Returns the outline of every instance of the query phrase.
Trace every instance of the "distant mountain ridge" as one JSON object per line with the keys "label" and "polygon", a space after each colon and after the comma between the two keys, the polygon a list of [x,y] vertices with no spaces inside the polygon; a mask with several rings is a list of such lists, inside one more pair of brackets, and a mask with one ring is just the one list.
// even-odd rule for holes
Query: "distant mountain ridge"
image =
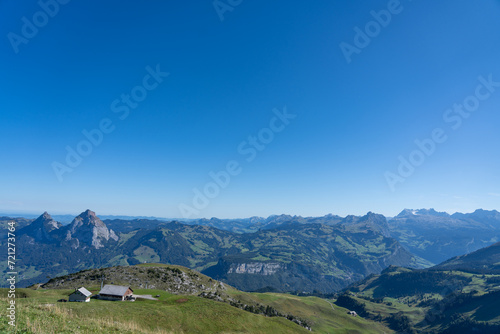
{"label": "distant mountain ridge", "polygon": [[[212,275],[242,289],[255,290],[270,287],[278,291],[311,291],[315,289],[326,291],[336,290],[369,274],[379,272],[389,265],[396,265],[417,267],[426,265],[425,261],[414,256],[403,248],[396,240],[388,236],[386,220],[382,215],[370,213],[362,217],[350,217],[335,224],[328,225],[319,223],[297,222],[298,217],[273,216],[266,221],[274,226],[251,233],[237,233],[201,225],[190,225],[177,222],[165,222],[138,220],[130,222],[135,224],[150,223],[148,228],[126,228],[126,221],[115,220],[108,223],[114,226],[125,223],[124,227],[116,232],[96,216],[94,212],[87,210],[78,216],[68,225],[60,226],[46,212],[32,223],[18,231],[18,250],[23,256],[18,262],[19,270],[22,274],[20,284],[28,284],[43,280],[48,275],[52,277],[84,269],[113,265],[132,265],[145,262],[159,262],[186,266]],[[336,216],[326,218],[340,221]]]}
{"label": "distant mountain ridge", "polygon": [[423,258],[436,264],[455,256],[469,253],[492,244],[500,240],[500,214],[497,210],[488,211],[479,209],[472,213],[455,213],[451,215],[444,212],[438,212],[433,209],[424,209],[416,210],[406,209],[388,221],[390,235],[398,240],[409,251]]}
{"label": "distant mountain ridge", "polygon": [[[306,217],[286,215],[275,215],[267,218],[255,217],[232,220],[213,218],[183,222],[142,219],[126,220],[120,219],[102,220],[88,209],[66,225],[59,224],[46,212],[34,220],[15,218],[20,224],[18,250],[23,257],[19,264],[25,282],[29,283],[44,275],[63,275],[73,271],[109,265],[130,265],[146,262],[159,262],[183,265],[203,272],[243,289],[256,290],[267,287],[281,291],[293,291],[313,287],[323,291],[335,290],[373,273],[378,273],[388,266],[428,267],[457,255],[462,255],[496,242],[500,236],[500,214],[496,211],[477,210],[472,213],[451,215],[430,209],[406,209],[392,219],[370,212],[364,216],[348,216],[343,218],[332,214],[320,217]],[[0,223],[5,225],[9,218],[2,217]]]}
{"label": "distant mountain ridge", "polygon": [[437,212],[432,208],[430,209],[419,209],[417,210],[405,209],[395,217],[403,217],[415,215],[424,215],[431,216],[444,217],[448,217],[451,215],[445,212]]}

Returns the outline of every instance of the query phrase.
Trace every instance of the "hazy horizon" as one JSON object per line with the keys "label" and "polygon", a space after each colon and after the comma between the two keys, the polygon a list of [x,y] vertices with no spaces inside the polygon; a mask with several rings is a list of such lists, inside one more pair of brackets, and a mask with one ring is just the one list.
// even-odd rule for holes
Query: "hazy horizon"
{"label": "hazy horizon", "polygon": [[[314,216],[284,213],[278,213],[262,216],[257,215],[232,217],[207,217],[193,218],[171,217],[154,216],[141,214],[137,215],[127,215],[116,213],[102,213],[89,209],[90,210],[95,212],[97,216],[136,217],[140,217],[166,219],[170,219],[174,220],[177,219],[182,220],[186,219],[190,220],[215,218],[220,219],[242,219],[256,217],[267,218],[273,216],[287,215],[305,217],[303,218],[312,217],[321,217],[329,215],[344,217],[349,215],[360,216],[365,216],[370,212],[383,215],[387,218],[391,218],[396,216],[404,210],[407,209],[411,210],[428,209],[433,209],[437,212],[444,212],[450,215],[457,213],[467,214],[472,213],[477,210],[498,211],[495,209],[488,210],[483,208],[478,208],[475,210],[468,212],[457,212],[459,211],[452,212],[437,210],[434,208],[403,208],[395,214],[389,215],[372,210],[364,213],[356,214],[352,213],[348,214],[338,214],[330,212],[326,214]],[[87,210],[87,209],[77,213],[61,212],[51,212],[46,210],[42,212],[26,211],[27,212],[17,211],[0,211],[0,215],[9,214],[20,217],[27,218],[22,216],[23,215],[35,216],[37,217],[41,215],[45,212],[49,213],[52,216],[60,216],[67,215],[76,217]]]}

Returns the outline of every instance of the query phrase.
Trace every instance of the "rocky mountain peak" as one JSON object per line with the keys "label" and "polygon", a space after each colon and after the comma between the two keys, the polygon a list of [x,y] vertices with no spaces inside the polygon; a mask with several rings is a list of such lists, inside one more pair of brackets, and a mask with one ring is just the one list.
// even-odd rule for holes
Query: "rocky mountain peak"
{"label": "rocky mountain peak", "polygon": [[81,214],[82,215],[86,215],[96,217],[96,216],[95,212],[90,210],[91,209],[88,209]]}
{"label": "rocky mountain peak", "polygon": [[59,229],[62,225],[61,223],[57,222],[53,219],[49,213],[45,212],[35,220],[32,224],[39,225],[39,226],[44,228],[47,232],[51,232],[56,229]]}
{"label": "rocky mountain peak", "polygon": [[80,243],[90,245],[97,249],[104,247],[103,242],[107,241],[110,239],[117,241],[118,237],[113,230],[107,228],[104,222],[91,210],[87,210],[78,216],[77,216],[68,227],[68,230],[66,234],[66,240],[72,240],[75,248],[79,247]]}
{"label": "rocky mountain peak", "polygon": [[439,212],[432,208],[430,209],[420,209],[416,210],[410,209],[405,209],[399,213],[396,217],[397,218],[407,217],[416,216],[425,216],[446,217],[450,217],[449,213],[443,212]]}
{"label": "rocky mountain peak", "polygon": [[367,227],[370,227],[376,231],[380,232],[383,236],[387,237],[391,237],[390,236],[389,228],[387,222],[387,218],[383,215],[371,212],[368,212],[365,216],[361,217],[359,222],[361,223],[365,223]]}
{"label": "rocky mountain peak", "polygon": [[87,210],[80,214],[78,217],[80,217],[85,220],[91,223],[97,222],[101,221],[97,216],[95,212],[88,209]]}
{"label": "rocky mountain peak", "polygon": [[46,212],[41,215],[29,225],[25,227],[25,231],[28,235],[32,237],[37,241],[51,241],[55,238],[50,234],[54,231],[59,229],[62,225],[61,223],[57,222]]}
{"label": "rocky mountain peak", "polygon": [[417,213],[417,210],[407,209],[403,209],[396,217],[396,218],[401,217],[413,216],[414,215]]}
{"label": "rocky mountain peak", "polygon": [[370,211],[364,216],[361,218],[376,220],[381,220],[385,221],[386,220],[385,216]]}
{"label": "rocky mountain peak", "polygon": [[91,225],[91,226],[102,227],[106,227],[106,225],[96,216],[95,212],[94,212],[90,210],[86,210],[86,211],[77,216],[70,225],[72,229],[73,230],[82,226]]}
{"label": "rocky mountain peak", "polygon": [[360,217],[359,221],[362,222],[367,222],[374,223],[374,224],[386,226],[387,222],[387,218],[384,215],[371,212],[369,212],[364,216]]}

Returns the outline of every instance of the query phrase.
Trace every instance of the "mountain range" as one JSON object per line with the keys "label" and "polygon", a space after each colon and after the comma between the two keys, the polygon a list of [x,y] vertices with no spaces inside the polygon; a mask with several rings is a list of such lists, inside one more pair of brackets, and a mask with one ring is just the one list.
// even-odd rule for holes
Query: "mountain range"
{"label": "mountain range", "polygon": [[17,231],[18,270],[21,274],[20,286],[43,281],[48,277],[53,277],[84,269],[113,265],[132,265],[145,262],[157,262],[183,265],[192,268],[245,290],[272,289],[278,291],[328,291],[337,290],[372,273],[378,273],[389,265],[416,267],[426,266],[427,262],[407,252],[395,239],[388,236],[385,217],[372,213],[355,219],[349,217],[334,225],[315,223],[304,224],[285,220],[274,227],[251,233],[238,233],[222,230],[209,226],[184,224],[177,222],[156,222],[147,228],[128,229],[124,223],[116,232],[96,216],[94,212],[88,210],[77,216],[68,226],[55,222],[47,212]]}
{"label": "mountain range", "polygon": [[202,219],[185,222],[144,219],[109,219],[103,221],[88,209],[66,225],[57,222],[46,212],[36,219],[0,217],[0,225],[13,220],[18,223],[17,239],[18,269],[21,275],[20,286],[45,281],[47,277],[54,277],[85,269],[115,265],[131,265],[147,262],[158,262],[182,265],[194,269],[246,291],[266,290],[277,291],[329,292],[338,290],[371,274],[377,274],[390,265],[414,268],[423,268],[489,245],[500,238],[500,212],[479,210],[469,214],[450,214],[437,212],[431,209],[411,210],[406,209],[392,219],[371,212],[364,216],[341,216],[305,217],[284,215],[241,219]]}
{"label": "mountain range", "polygon": [[411,210],[405,209],[398,215],[388,221],[390,235],[395,238],[409,251],[433,263],[437,264],[454,256],[466,254],[500,241],[500,214],[497,210],[489,211],[479,209],[470,214],[457,213],[450,215],[444,212],[437,212],[432,209]]}

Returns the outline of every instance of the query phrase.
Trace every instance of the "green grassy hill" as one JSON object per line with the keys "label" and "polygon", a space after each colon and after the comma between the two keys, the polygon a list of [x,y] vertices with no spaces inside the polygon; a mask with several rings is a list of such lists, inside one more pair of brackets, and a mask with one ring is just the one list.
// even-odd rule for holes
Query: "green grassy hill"
{"label": "green grassy hill", "polygon": [[[261,310],[272,310],[277,313],[306,321],[315,333],[393,333],[382,324],[361,318],[348,315],[346,309],[332,306],[328,301],[315,297],[300,297],[286,294],[242,292],[184,267],[151,264],[128,267],[105,268],[100,273],[109,278],[116,284],[126,284],[131,280],[149,279],[148,284],[160,286],[160,281],[164,282],[160,289],[143,289],[131,284],[135,294],[160,295],[157,301],[138,299],[134,302],[116,302],[93,299],[88,303],[58,303],[57,299],[66,298],[74,290],[73,285],[79,286],[83,285],[96,295],[100,290],[100,281],[93,278],[97,272],[90,270],[51,280],[42,287],[34,286],[30,288],[17,290],[17,332],[11,330],[5,317],[6,309],[1,307],[0,333],[32,333],[36,334],[67,333],[248,333],[308,333],[307,329],[284,317],[252,313]],[[0,298],[6,306],[7,289],[0,289]],[[186,285],[175,281],[176,278],[184,277]],[[171,288],[181,285],[179,292]]]}
{"label": "green grassy hill", "polygon": [[[266,317],[241,310],[228,304],[194,296],[169,294],[161,290],[135,290],[136,293],[160,295],[159,301],[141,300],[134,302],[115,302],[92,299],[90,303],[56,303],[58,299],[67,297],[73,290],[60,289],[56,290],[43,290],[35,291],[27,289],[20,289],[19,293],[28,296],[17,300],[17,327],[19,333],[61,334],[66,333],[163,333],[296,333],[305,333],[309,331],[283,318],[273,317]],[[2,307],[2,320],[0,324],[0,333],[17,333],[10,330],[4,315],[5,311]],[[91,288],[92,293],[99,289]]]}

